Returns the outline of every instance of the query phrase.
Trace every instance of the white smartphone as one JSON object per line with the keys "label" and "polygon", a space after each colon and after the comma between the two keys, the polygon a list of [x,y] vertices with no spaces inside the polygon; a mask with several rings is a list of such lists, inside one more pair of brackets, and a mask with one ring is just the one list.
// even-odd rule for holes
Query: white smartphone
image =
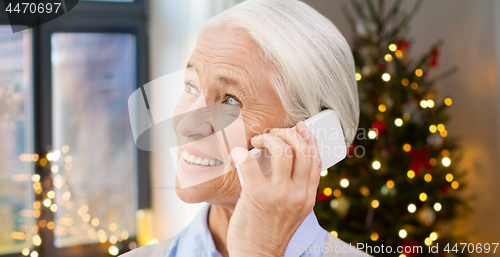
{"label": "white smartphone", "polygon": [[[316,137],[319,151],[322,163],[322,170],[325,170],[334,165],[345,158],[347,153],[344,137],[340,121],[335,111],[328,109],[329,110],[324,110],[304,121],[304,123],[312,134]],[[258,162],[263,173],[266,174],[270,172],[271,166],[270,153],[265,149],[253,149],[249,152],[254,155]],[[242,178],[240,174],[239,167],[237,167],[241,183],[243,183]]]}

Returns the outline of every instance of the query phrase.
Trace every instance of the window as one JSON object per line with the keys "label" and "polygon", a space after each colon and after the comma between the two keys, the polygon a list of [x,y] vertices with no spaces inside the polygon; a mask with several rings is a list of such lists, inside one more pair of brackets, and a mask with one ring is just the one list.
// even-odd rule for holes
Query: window
{"label": "window", "polygon": [[[25,248],[30,246],[32,236],[36,234],[35,220],[41,213],[36,213],[33,206],[35,195],[32,179],[34,172],[34,160],[39,158],[33,154],[33,125],[31,85],[31,60],[30,55],[31,45],[30,34],[26,32],[12,34],[10,26],[0,26],[0,136],[2,143],[0,147],[0,219],[3,223],[0,227],[0,254],[21,252]],[[41,187],[38,181],[37,186]]]}
{"label": "window", "polygon": [[[137,149],[134,144],[129,122],[127,101],[130,94],[140,86],[148,82],[147,71],[146,9],[144,0],[128,1],[80,1],[74,9],[62,16],[48,23],[15,33],[11,32],[8,22],[0,17],[0,137],[7,140],[0,145],[0,242],[0,256],[18,256],[36,251],[39,257],[78,256],[107,256],[124,253],[135,246],[135,218],[136,210],[150,208],[150,196],[148,154]],[[14,25],[32,27],[36,21],[27,20]]]}

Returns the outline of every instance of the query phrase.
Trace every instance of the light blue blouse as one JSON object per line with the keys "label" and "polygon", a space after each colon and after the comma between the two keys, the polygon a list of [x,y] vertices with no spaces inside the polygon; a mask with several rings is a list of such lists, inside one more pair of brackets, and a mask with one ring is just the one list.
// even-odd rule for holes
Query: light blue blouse
{"label": "light blue blouse", "polygon": [[[211,205],[206,204],[191,223],[183,230],[172,239],[164,257],[182,257],[189,256],[212,257],[221,257],[221,254],[217,251],[208,227],[208,213]],[[311,212],[300,225],[291,239],[286,250],[285,257],[320,257],[322,253],[313,251],[312,253],[306,252],[307,248],[314,249],[314,247],[321,247],[326,241],[328,235],[327,231],[320,227],[314,212]]]}

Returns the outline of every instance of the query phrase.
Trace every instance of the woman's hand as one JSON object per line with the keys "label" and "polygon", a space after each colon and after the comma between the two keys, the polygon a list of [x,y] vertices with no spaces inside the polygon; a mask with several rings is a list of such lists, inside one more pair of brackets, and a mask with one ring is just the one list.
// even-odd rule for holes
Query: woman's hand
{"label": "woman's hand", "polygon": [[283,256],[290,240],[306,216],[313,210],[321,169],[321,161],[315,137],[309,132],[303,122],[299,122],[295,129],[273,129],[268,133],[252,138],[251,143],[256,148],[266,148],[271,154],[272,169],[268,175],[263,174],[255,158],[245,148],[236,148],[232,150],[230,157],[234,163],[238,164],[244,181],[241,194],[229,223],[227,239],[229,255],[233,257],[244,256]]}

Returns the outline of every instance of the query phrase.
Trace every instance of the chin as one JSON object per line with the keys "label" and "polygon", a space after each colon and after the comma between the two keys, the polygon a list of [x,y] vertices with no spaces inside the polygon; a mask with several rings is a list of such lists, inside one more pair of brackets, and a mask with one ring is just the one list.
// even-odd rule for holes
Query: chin
{"label": "chin", "polygon": [[206,202],[210,204],[221,205],[235,205],[239,197],[241,190],[241,186],[240,186],[236,171],[230,171],[230,172],[211,180],[188,187],[180,187],[177,175],[175,180],[176,186],[176,194],[183,202],[190,203],[197,203]]}

